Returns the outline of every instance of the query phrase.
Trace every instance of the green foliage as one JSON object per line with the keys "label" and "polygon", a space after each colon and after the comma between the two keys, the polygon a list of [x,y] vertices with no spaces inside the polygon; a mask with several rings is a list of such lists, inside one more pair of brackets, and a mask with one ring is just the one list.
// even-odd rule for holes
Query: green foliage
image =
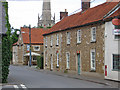
{"label": "green foliage", "polygon": [[42,66],[42,62],[43,56],[38,56],[37,59],[37,67],[41,68]]}
{"label": "green foliage", "polygon": [[10,38],[11,34],[11,28],[9,27],[11,27],[9,23],[8,12],[8,3],[7,2],[3,2],[4,5],[3,5],[5,9],[6,15],[5,17],[6,21],[6,25],[5,25],[8,30],[7,29],[6,35],[3,35],[2,38],[2,83],[6,83],[7,82],[7,78],[9,73],[9,69],[10,61],[12,56],[11,49],[12,46],[11,41],[11,36]]}
{"label": "green foliage", "polygon": [[68,70],[64,70],[64,73],[68,73]]}
{"label": "green foliage", "polygon": [[17,31],[21,31],[19,29],[15,29],[15,31],[12,35],[11,40],[12,44],[16,43],[18,41],[18,37],[17,33],[16,35]]}

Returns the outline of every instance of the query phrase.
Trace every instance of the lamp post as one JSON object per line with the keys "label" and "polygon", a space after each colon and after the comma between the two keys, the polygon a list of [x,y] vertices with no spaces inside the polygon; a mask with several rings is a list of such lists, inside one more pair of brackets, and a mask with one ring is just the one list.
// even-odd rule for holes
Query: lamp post
{"label": "lamp post", "polygon": [[30,44],[29,42],[30,48],[30,54],[29,63],[30,68],[31,66],[31,57],[32,59],[31,54],[31,25],[29,25],[29,38]]}

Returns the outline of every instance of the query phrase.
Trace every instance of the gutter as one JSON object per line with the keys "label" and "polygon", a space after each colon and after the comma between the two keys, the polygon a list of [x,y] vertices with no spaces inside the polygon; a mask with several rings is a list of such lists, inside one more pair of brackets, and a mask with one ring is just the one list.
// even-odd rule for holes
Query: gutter
{"label": "gutter", "polygon": [[97,21],[85,24],[84,25],[76,26],[68,28],[58,31],[54,31],[47,34],[43,34],[43,36],[45,36],[55,33],[68,30],[78,28],[90,25],[100,23],[106,23],[102,20],[104,19]]}

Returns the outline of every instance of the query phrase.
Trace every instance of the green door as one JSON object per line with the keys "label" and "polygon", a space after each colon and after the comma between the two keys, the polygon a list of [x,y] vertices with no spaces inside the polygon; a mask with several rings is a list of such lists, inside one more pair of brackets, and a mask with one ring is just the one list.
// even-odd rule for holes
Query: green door
{"label": "green door", "polygon": [[78,62],[78,74],[80,74],[80,54],[77,54]]}

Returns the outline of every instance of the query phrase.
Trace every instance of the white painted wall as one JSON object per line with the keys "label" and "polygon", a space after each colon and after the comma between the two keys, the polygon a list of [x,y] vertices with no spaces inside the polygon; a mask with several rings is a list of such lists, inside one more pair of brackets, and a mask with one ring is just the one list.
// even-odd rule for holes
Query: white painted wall
{"label": "white painted wall", "polygon": [[18,55],[17,51],[18,53],[18,49],[17,45],[15,46],[13,46],[13,64],[17,64],[18,62]]}
{"label": "white painted wall", "polygon": [[120,40],[116,40],[115,41],[113,32],[114,26],[112,23],[112,21],[108,22],[106,22],[105,25],[105,65],[107,65],[107,76],[105,76],[106,79],[117,80],[118,82],[118,73],[120,76],[120,72],[116,71],[113,71],[113,56],[112,58],[113,54],[120,54],[118,51],[120,51],[120,47],[119,49],[118,47],[120,43]]}

